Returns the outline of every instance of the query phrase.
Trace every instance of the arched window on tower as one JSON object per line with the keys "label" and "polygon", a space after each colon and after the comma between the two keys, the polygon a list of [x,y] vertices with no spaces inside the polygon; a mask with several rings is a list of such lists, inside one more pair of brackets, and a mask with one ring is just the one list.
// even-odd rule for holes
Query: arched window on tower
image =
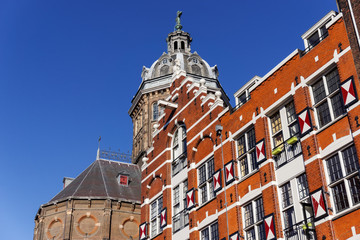
{"label": "arched window on tower", "polygon": [[152,105],[152,110],[153,116],[152,114],[153,118],[154,121],[158,119],[159,115],[158,103],[156,102],[155,101]]}
{"label": "arched window on tower", "polygon": [[181,125],[175,132],[173,138],[173,140],[172,151],[173,155],[172,174],[173,176],[179,172],[184,168],[187,166],[187,150],[186,133],[186,129],[184,125]]}
{"label": "arched window on tower", "polygon": [[181,41],[181,49],[185,49],[185,45],[184,41]]}
{"label": "arched window on tower", "polygon": [[174,43],[174,50],[177,50],[178,48],[178,42],[176,40]]}

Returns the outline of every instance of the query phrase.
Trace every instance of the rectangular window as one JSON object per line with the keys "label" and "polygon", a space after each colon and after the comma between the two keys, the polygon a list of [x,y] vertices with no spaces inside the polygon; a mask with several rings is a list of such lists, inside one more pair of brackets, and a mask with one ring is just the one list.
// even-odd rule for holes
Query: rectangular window
{"label": "rectangular window", "polygon": [[341,168],[340,164],[340,160],[339,155],[334,155],[334,156],[328,159],[327,163],[328,167],[328,172],[332,183],[342,178],[343,177]]}
{"label": "rectangular window", "polygon": [[291,101],[279,108],[279,110],[270,117],[270,124],[272,136],[273,148],[272,154],[274,159],[276,163],[276,167],[278,168],[293,160],[302,153],[301,146],[300,142],[296,138],[292,139],[291,143],[287,143],[289,139],[295,136],[299,133],[299,127],[294,103],[295,102]]}
{"label": "rectangular window", "polygon": [[314,106],[316,110],[319,123],[320,128],[321,127],[327,124],[345,113],[345,108],[344,108],[339,89],[340,81],[337,69],[335,68],[327,74],[321,77],[316,83],[312,85],[312,89],[314,101],[315,105]]}
{"label": "rectangular window", "polygon": [[355,146],[351,146],[341,151],[340,151],[333,156],[326,160],[327,172],[333,200],[335,206],[336,212],[340,212],[344,210],[352,207],[360,203],[360,180],[358,172],[359,170],[359,164]]}
{"label": "rectangular window", "polygon": [[163,201],[162,196],[157,199],[153,201],[150,205],[150,216],[151,220],[150,229],[151,237],[153,237],[160,233],[162,230],[160,226],[160,214],[163,208]]}
{"label": "rectangular window", "polygon": [[253,171],[258,169],[256,158],[255,145],[256,145],[255,132],[254,128],[252,126],[252,128],[240,136],[238,140],[237,139],[238,153],[238,158],[240,167],[240,171],[241,177],[244,177]]}
{"label": "rectangular window", "polygon": [[245,228],[244,226],[244,228],[246,239],[247,240],[251,239],[255,240],[256,239],[260,240],[265,239],[265,231],[263,223],[264,211],[263,206],[263,202],[262,197],[261,197],[254,200],[243,207]]}
{"label": "rectangular window", "polygon": [[218,223],[216,222],[206,227],[200,231],[201,235],[201,240],[219,240]]}
{"label": "rectangular window", "polygon": [[306,176],[307,175],[303,174],[301,175],[297,178],[297,179],[299,194],[299,199],[301,200],[309,195],[308,185],[307,183]]}
{"label": "rectangular window", "polygon": [[189,221],[188,216],[188,212],[186,202],[186,193],[188,189],[188,184],[187,180],[185,180],[173,189],[173,222],[173,231],[174,233],[182,229],[186,226],[187,226]]}
{"label": "rectangular window", "polygon": [[281,187],[282,195],[283,206],[284,208],[289,206],[292,205],[293,201],[292,198],[292,194],[291,189],[290,182],[287,183]]}
{"label": "rectangular window", "polygon": [[212,199],[216,196],[215,195],[213,188],[213,182],[214,164],[214,160],[213,158],[209,159],[206,163],[199,167],[198,171],[199,181],[199,198],[202,202],[199,204],[203,204]]}
{"label": "rectangular window", "polygon": [[294,208],[292,207],[290,208],[289,208],[283,212],[284,216],[285,229],[286,228],[293,226],[295,223],[295,217]]}
{"label": "rectangular window", "polygon": [[245,207],[245,227],[247,227],[253,224],[254,223],[253,214],[253,208],[252,203],[251,203],[246,206]]}

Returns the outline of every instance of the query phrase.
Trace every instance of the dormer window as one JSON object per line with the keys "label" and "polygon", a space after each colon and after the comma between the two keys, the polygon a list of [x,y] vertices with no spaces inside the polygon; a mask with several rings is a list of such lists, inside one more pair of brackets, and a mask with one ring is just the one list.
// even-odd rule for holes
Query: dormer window
{"label": "dormer window", "polygon": [[198,59],[197,58],[193,58],[192,61],[194,63],[198,63]]}
{"label": "dormer window", "polygon": [[119,174],[117,178],[119,185],[124,186],[128,186],[129,182],[129,176],[126,174]]}
{"label": "dormer window", "polygon": [[335,11],[331,11],[317,23],[312,27],[305,33],[302,36],[305,46],[305,53],[309,51],[323,40],[328,36],[328,32],[326,26],[326,24],[330,22],[336,15]]}

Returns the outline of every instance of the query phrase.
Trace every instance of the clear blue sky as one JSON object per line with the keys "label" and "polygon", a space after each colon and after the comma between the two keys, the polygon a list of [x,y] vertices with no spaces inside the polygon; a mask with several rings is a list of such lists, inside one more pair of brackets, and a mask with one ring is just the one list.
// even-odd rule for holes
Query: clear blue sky
{"label": "clear blue sky", "polygon": [[62,189],[63,176],[75,177],[95,160],[98,135],[102,136],[102,146],[127,152],[131,150],[132,128],[131,120],[127,113],[141,80],[142,65],[149,67],[166,49],[165,37],[173,30],[177,10],[183,10],[182,23],[185,30],[193,36],[192,50],[197,52],[212,66],[218,64],[221,83],[233,103],[233,94],[245,83],[255,75],[263,76],[296,48],[303,49],[302,34],[331,10],[337,10],[335,0],[291,0],[221,1],[203,0],[182,1],[58,0],[0,0],[0,158],[1,164],[0,187],[0,239],[32,239],[35,215],[40,205],[47,202]]}

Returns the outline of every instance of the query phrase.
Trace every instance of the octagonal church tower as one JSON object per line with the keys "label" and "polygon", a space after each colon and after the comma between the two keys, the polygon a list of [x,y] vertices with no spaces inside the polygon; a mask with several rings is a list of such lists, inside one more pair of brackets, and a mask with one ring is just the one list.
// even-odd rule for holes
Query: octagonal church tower
{"label": "octagonal church tower", "polygon": [[164,52],[149,68],[143,66],[141,77],[142,81],[135,95],[132,100],[132,104],[128,112],[133,121],[133,138],[132,161],[142,166],[142,158],[146,155],[147,151],[152,145],[152,139],[151,135],[154,130],[154,126],[158,120],[163,116],[164,108],[159,105],[159,100],[163,100],[168,98],[170,94],[169,89],[171,84],[171,80],[174,72],[175,63],[177,62],[181,70],[185,71],[187,76],[192,77],[196,83],[204,78],[206,87],[211,90],[221,90],[226,99],[224,99],[225,103],[229,105],[229,100],[223,90],[218,80],[218,70],[216,65],[212,67],[202,58],[196,52],[191,52],[191,45],[192,39],[190,34],[181,30],[182,26],[178,24],[175,28],[175,31],[170,33],[166,39],[167,45],[167,53]]}

